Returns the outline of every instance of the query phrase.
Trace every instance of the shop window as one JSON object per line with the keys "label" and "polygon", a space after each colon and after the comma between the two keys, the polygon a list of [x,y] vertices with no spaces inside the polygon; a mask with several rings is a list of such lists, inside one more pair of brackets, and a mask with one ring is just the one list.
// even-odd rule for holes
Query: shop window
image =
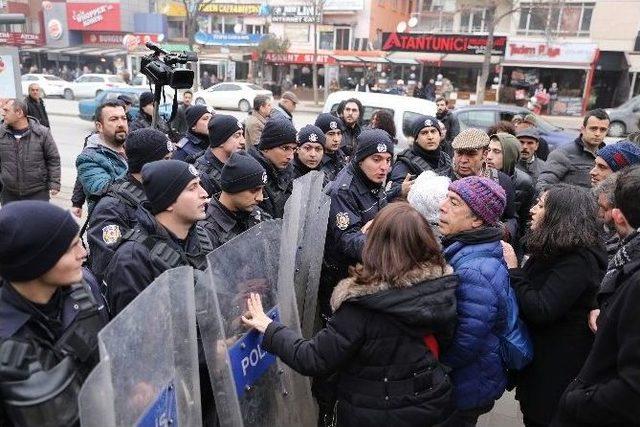
{"label": "shop window", "polygon": [[474,127],[481,128],[487,128],[495,124],[496,121],[495,112],[491,111],[478,110],[474,111],[463,112],[457,115],[458,120],[461,125],[461,130]]}
{"label": "shop window", "polygon": [[351,32],[351,28],[335,28],[335,50],[349,50],[350,48]]}
{"label": "shop window", "polygon": [[318,48],[322,50],[333,50],[334,48],[334,35],[333,31],[320,31],[319,35]]}
{"label": "shop window", "polygon": [[575,37],[589,37],[591,20],[595,3],[589,2],[587,3],[568,3],[549,5],[538,5],[531,3],[523,3],[521,9],[517,33],[521,35],[539,35],[548,34]]}
{"label": "shop window", "polygon": [[492,11],[485,9],[469,9],[461,11],[461,19],[460,30],[463,32],[485,32],[487,27],[488,20],[492,18]]}
{"label": "shop window", "polygon": [[176,21],[168,20],[168,38],[171,39],[177,39],[184,38],[184,21]]}

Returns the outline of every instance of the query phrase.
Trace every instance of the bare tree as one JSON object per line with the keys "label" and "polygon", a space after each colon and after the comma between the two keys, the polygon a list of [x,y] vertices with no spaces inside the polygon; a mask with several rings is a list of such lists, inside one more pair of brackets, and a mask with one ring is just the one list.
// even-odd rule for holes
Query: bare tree
{"label": "bare tree", "polygon": [[312,7],[313,27],[313,47],[312,80],[314,100],[314,104],[318,105],[319,100],[318,91],[318,63],[317,59],[318,55],[318,24],[322,17],[324,6],[326,0],[307,0],[307,3]]}
{"label": "bare tree", "polygon": [[257,48],[259,59],[259,70],[264,78],[264,70],[266,59],[267,53],[283,54],[288,52],[290,45],[290,41],[284,37],[284,39],[271,35],[263,38],[260,42]]}
{"label": "bare tree", "polygon": [[[202,7],[207,4],[213,3],[213,0],[182,0],[185,12],[185,32],[187,36],[189,47],[191,51],[195,51],[195,35],[198,29],[198,18],[202,15],[201,10]],[[200,77],[196,71],[194,81],[194,86],[198,89],[200,82]]]}

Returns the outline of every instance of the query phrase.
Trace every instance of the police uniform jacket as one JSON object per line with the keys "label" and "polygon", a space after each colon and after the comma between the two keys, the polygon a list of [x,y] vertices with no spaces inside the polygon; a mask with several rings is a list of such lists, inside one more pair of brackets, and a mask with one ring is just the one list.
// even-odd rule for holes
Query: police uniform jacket
{"label": "police uniform jacket", "polygon": [[[152,117],[141,110],[140,110],[138,114],[135,119],[129,125],[129,133],[139,129],[152,127]],[[171,132],[168,124],[164,118],[160,115],[158,115],[157,129],[167,135]]]}
{"label": "police uniform jacket", "polygon": [[136,209],[144,209],[141,205],[148,200],[141,183],[128,173],[125,178],[117,181],[111,186],[107,193],[96,205],[90,215],[87,236],[90,251],[89,264],[92,271],[101,283],[105,270],[111,259],[124,234],[136,225]]}
{"label": "police uniform jacket", "polygon": [[166,270],[180,266],[189,265],[197,269],[204,270],[206,266],[206,256],[213,248],[205,230],[196,224],[189,232],[187,237],[183,242],[158,223],[152,215],[146,210],[141,210],[136,211],[136,219],[138,223],[135,228],[123,235],[122,242],[116,251],[104,274],[104,280],[106,288],[106,299],[112,315],[116,315],[156,278]]}
{"label": "police uniform jacket", "polygon": [[441,176],[449,176],[452,172],[452,161],[450,157],[447,153],[440,149],[430,152],[422,148],[414,143],[412,147],[407,149],[398,155],[394,164],[390,177],[394,187],[401,184],[405,180],[407,173],[418,177],[423,171],[431,170]]}
{"label": "police uniform jacket", "polygon": [[249,154],[255,158],[265,168],[267,175],[267,181],[264,188],[264,199],[259,206],[273,218],[283,218],[285,203],[291,194],[293,177],[293,167],[290,163],[285,169],[279,170],[258,150],[254,148],[249,150]]}
{"label": "police uniform jacket", "polygon": [[296,154],[291,162],[293,174],[293,180],[303,176],[309,172],[313,170],[319,170],[319,167],[315,169],[310,168],[300,161],[299,157]]}
{"label": "police uniform jacket", "polygon": [[217,158],[209,148],[196,161],[194,165],[200,173],[201,183],[202,187],[206,190],[209,196],[213,196],[221,191],[220,182],[222,170],[224,163]]}
{"label": "police uniform jacket", "polygon": [[176,151],[172,154],[172,159],[184,161],[193,164],[197,158],[201,156],[209,146],[209,142],[207,136],[200,136],[193,133],[190,130],[186,132],[185,136],[176,143]]}
{"label": "police uniform jacket", "polygon": [[326,263],[345,272],[349,265],[354,265],[362,260],[362,252],[366,238],[361,229],[366,223],[374,218],[377,213],[399,194],[400,187],[387,193],[381,185],[371,182],[356,164],[350,163],[327,188],[327,192],[331,198],[330,213],[325,246],[325,259]]}
{"label": "police uniform jacket", "polygon": [[252,227],[265,220],[271,219],[271,217],[257,206],[252,212],[233,212],[229,210],[218,201],[220,200],[213,198],[207,209],[207,217],[199,223],[207,232],[212,244],[213,249],[217,248]]}
{"label": "police uniform jacket", "polygon": [[321,164],[320,168],[325,174],[325,178],[327,182],[335,180],[340,171],[348,164],[346,157],[340,149],[333,153],[329,153],[325,152]]}
{"label": "police uniform jacket", "polygon": [[[0,383],[0,426],[37,425],[41,420],[26,419],[12,412],[7,395],[17,396],[26,394],[37,400],[38,393],[42,393],[42,400],[37,404],[39,417],[48,414],[56,420],[48,419],[52,425],[71,425],[77,417],[77,406],[74,401],[63,406],[47,395],[46,386],[56,382],[55,373],[60,374],[60,370],[52,370],[71,354],[72,370],[76,373],[72,382],[77,381],[77,389],[98,360],[97,333],[110,320],[96,281],[89,271],[85,269],[83,283],[57,289],[49,302],[43,305],[33,303],[22,296],[5,279],[0,279]],[[29,379],[36,373],[39,378],[29,386]],[[16,395],[11,391],[19,388]],[[37,412],[32,408],[31,413]]]}

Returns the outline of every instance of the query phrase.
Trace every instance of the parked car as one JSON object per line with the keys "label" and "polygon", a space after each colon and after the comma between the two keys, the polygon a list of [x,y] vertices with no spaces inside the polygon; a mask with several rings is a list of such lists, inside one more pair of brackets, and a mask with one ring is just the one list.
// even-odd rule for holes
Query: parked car
{"label": "parked car", "polygon": [[[102,91],[93,99],[79,101],[79,114],[81,119],[85,120],[94,121],[94,116],[96,107],[109,100],[115,100],[119,95],[124,94],[132,98],[133,103],[129,111],[130,111],[131,116],[135,118],[139,111],[139,95],[149,89],[141,88],[123,87],[125,88],[118,88],[106,89]],[[167,103],[160,105],[160,113],[165,119],[169,119],[171,114],[171,110],[173,99],[171,94],[167,91],[166,95]]]}
{"label": "parked car", "polygon": [[547,142],[550,150],[569,142],[574,141],[580,132],[576,130],[565,130],[564,128],[553,125],[540,116],[534,114],[527,108],[504,104],[491,104],[487,105],[473,105],[457,108],[452,111],[453,116],[457,118],[460,124],[460,130],[472,127],[486,130],[499,121],[511,121],[515,115],[522,115],[533,114],[536,118],[540,134]]}
{"label": "parked car", "polygon": [[74,99],[74,93],[71,86],[71,82],[68,82],[57,76],[49,74],[40,74],[28,73],[21,76],[22,93],[26,96],[28,95],[28,88],[30,84],[37,83],[40,87],[41,93],[41,97],[56,96],[60,96],[66,99]]}
{"label": "parked car", "polygon": [[243,112],[249,112],[253,105],[254,98],[258,95],[265,95],[271,97],[273,96],[272,92],[252,83],[240,82],[226,82],[217,84],[205,89],[195,92],[193,97],[195,105],[207,105],[214,108],[231,109],[237,109]]}
{"label": "parked car", "polygon": [[71,83],[71,87],[75,96],[79,98],[92,98],[98,96],[99,94],[107,89],[120,87],[121,88],[130,86],[119,76],[108,74],[84,74],[76,79]]}
{"label": "parked car", "polygon": [[413,122],[418,115],[430,115],[435,116],[437,108],[434,102],[423,99],[396,95],[368,92],[342,91],[337,91],[328,96],[323,109],[323,112],[335,113],[341,101],[351,98],[357,98],[363,105],[364,111],[361,116],[361,124],[365,126],[369,125],[373,113],[379,110],[387,110],[393,117],[397,131],[398,147],[400,149],[406,148],[410,144],[412,131],[411,127]]}
{"label": "parked car", "polygon": [[640,94],[630,99],[618,107],[604,110],[609,114],[611,120],[608,135],[612,137],[621,137],[633,132],[638,131],[640,127]]}

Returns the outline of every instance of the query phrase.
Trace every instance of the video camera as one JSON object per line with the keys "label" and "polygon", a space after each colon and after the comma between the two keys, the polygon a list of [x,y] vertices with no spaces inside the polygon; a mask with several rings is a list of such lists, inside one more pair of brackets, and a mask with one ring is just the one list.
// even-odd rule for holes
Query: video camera
{"label": "video camera", "polygon": [[152,54],[145,56],[141,59],[141,72],[149,78],[150,82],[158,86],[163,86],[167,85],[174,89],[187,89],[192,87],[194,78],[194,72],[188,69],[176,68],[176,64],[185,64],[189,62],[198,62],[197,54],[193,52],[167,52],[157,45],[151,42],[147,42],[145,46],[154,52]]}

